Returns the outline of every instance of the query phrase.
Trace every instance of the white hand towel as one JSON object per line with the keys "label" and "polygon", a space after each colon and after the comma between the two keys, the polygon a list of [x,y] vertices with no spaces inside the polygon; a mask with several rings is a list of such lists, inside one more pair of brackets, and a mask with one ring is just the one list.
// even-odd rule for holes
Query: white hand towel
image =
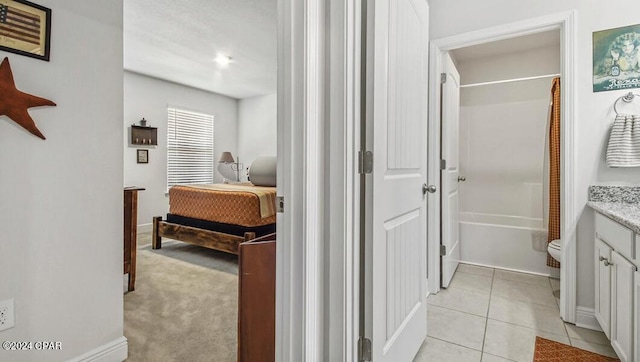
{"label": "white hand towel", "polygon": [[606,157],[606,162],[609,167],[640,167],[640,115],[628,115],[620,114],[616,116],[610,135]]}

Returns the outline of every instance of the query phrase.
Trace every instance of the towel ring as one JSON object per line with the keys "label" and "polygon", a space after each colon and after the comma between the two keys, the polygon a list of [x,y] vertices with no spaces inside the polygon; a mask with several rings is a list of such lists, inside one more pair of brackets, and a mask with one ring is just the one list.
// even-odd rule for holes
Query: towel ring
{"label": "towel ring", "polygon": [[619,113],[616,106],[619,101],[622,100],[626,103],[630,103],[634,100],[635,96],[636,96],[640,97],[640,95],[630,92],[626,94],[616,99],[616,100],[613,107],[616,114],[617,116]]}

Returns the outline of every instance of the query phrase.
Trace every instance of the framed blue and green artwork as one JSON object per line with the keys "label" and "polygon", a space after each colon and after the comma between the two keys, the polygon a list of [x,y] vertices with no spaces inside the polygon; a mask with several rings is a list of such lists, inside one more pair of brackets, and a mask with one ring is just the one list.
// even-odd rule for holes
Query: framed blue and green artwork
{"label": "framed blue and green artwork", "polygon": [[640,24],[623,27],[599,31],[593,33],[593,91],[596,92],[627,89],[640,87]]}

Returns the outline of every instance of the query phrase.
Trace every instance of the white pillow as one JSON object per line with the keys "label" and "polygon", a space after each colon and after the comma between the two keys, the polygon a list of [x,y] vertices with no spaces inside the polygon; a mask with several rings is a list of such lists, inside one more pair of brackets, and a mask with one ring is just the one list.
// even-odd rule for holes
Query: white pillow
{"label": "white pillow", "polygon": [[249,170],[249,177],[250,181],[253,185],[260,186],[269,186],[276,187],[276,180],[277,162],[276,157],[272,156],[262,156],[255,159],[251,166]]}

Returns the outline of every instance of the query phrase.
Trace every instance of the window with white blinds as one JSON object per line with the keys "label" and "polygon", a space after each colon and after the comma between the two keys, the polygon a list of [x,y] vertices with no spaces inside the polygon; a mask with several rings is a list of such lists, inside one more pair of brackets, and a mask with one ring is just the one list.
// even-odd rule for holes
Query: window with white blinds
{"label": "window with white blinds", "polygon": [[214,116],[172,108],[168,108],[167,153],[167,188],[177,184],[194,184],[213,183],[214,171]]}

